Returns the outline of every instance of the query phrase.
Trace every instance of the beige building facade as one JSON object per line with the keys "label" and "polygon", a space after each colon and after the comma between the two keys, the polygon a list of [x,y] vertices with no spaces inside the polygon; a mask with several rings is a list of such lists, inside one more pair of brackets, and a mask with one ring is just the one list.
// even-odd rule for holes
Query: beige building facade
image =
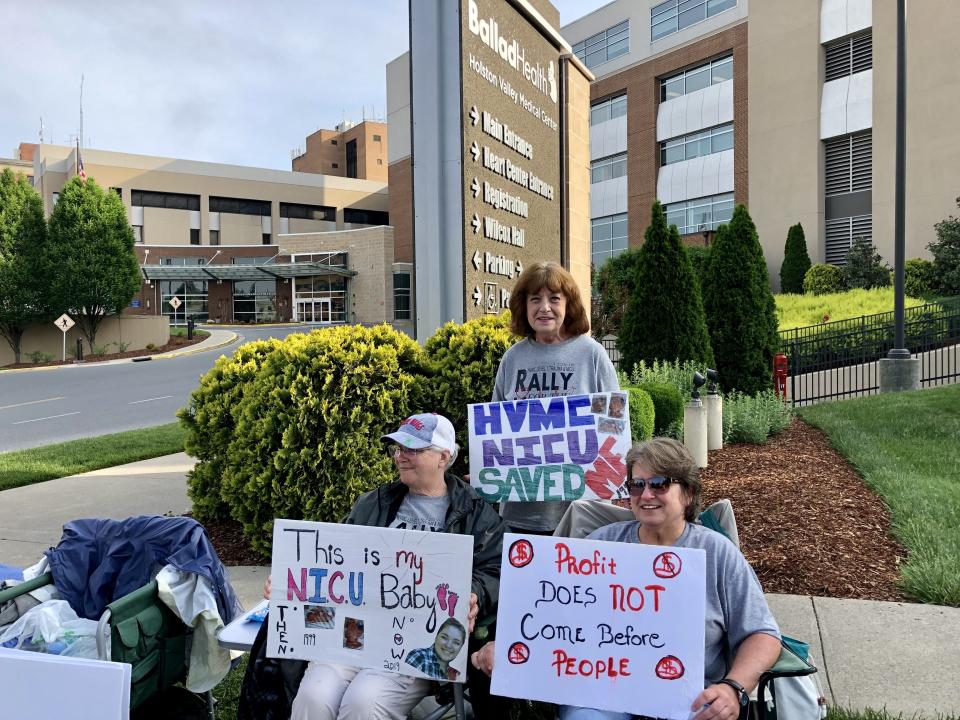
{"label": "beige building facade", "polygon": [[[393,229],[390,225],[387,186],[382,182],[301,172],[280,171],[86,149],[81,152],[85,174],[122,199],[134,232],[144,283],[125,315],[168,315],[172,324],[183,325],[186,320],[257,323],[292,320],[318,324],[397,322],[402,329],[409,322],[410,273],[394,275]],[[34,187],[41,193],[47,214],[52,212],[64,184],[78,173],[77,148],[40,144],[33,156]],[[175,297],[180,301],[176,309],[170,303]]]}
{"label": "beige building facade", "polygon": [[[701,2],[616,0],[563,27],[563,34],[594,75],[590,132],[592,256],[595,267],[630,246],[641,245],[653,199],[660,200],[688,243],[708,243],[715,228],[729,219],[734,204],[746,203],[756,224],[773,286],[777,288],[787,230],[801,221],[812,261],[842,264],[853,238],[870,237],[886,261],[893,263],[893,226],[896,64],[896,4],[891,0],[819,0],[785,3],[754,0],[705,0]],[[907,20],[907,170],[906,257],[930,257],[926,245],[935,238],[933,225],[955,211],[960,188],[960,140],[952,121],[960,107],[960,80],[950,55],[950,29],[960,21],[960,5],[946,0],[910,4]]]}

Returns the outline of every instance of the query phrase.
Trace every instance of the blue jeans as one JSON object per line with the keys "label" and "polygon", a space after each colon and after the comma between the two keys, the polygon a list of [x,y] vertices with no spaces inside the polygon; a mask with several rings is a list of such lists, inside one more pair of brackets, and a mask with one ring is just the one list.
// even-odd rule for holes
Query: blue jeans
{"label": "blue jeans", "polygon": [[562,705],[559,709],[559,720],[631,720],[634,716],[630,713],[626,713],[614,711],[607,711],[596,709]]}

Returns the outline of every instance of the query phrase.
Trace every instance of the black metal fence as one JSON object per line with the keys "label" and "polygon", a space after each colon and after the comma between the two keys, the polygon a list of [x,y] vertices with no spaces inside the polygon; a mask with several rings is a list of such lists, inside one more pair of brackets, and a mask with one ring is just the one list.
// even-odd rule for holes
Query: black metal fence
{"label": "black metal fence", "polygon": [[[894,326],[893,313],[889,312],[780,332],[781,349],[789,358],[789,394],[794,405],[809,404],[816,401],[872,394],[879,391],[878,360],[885,357],[894,344]],[[960,297],[944,302],[909,308],[905,311],[905,341],[913,356],[921,360],[921,382],[924,387],[957,382],[960,374]]]}

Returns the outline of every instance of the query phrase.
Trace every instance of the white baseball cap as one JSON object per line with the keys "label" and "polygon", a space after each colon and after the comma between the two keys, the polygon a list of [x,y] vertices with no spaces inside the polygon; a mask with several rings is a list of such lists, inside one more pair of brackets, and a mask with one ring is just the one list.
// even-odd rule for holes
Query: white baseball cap
{"label": "white baseball cap", "polygon": [[430,447],[436,447],[456,455],[457,447],[454,428],[450,420],[441,415],[430,413],[424,413],[411,416],[402,421],[399,428],[396,432],[382,436],[382,441],[391,440],[404,447],[415,449]]}

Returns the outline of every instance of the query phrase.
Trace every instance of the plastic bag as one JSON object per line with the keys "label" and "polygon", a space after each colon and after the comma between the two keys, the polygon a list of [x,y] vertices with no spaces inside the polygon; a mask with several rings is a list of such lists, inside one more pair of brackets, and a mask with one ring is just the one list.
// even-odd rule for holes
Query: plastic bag
{"label": "plastic bag", "polygon": [[96,645],[97,621],[79,618],[65,600],[51,600],[35,606],[6,629],[0,637],[0,646],[9,648],[93,658],[97,658]]}

